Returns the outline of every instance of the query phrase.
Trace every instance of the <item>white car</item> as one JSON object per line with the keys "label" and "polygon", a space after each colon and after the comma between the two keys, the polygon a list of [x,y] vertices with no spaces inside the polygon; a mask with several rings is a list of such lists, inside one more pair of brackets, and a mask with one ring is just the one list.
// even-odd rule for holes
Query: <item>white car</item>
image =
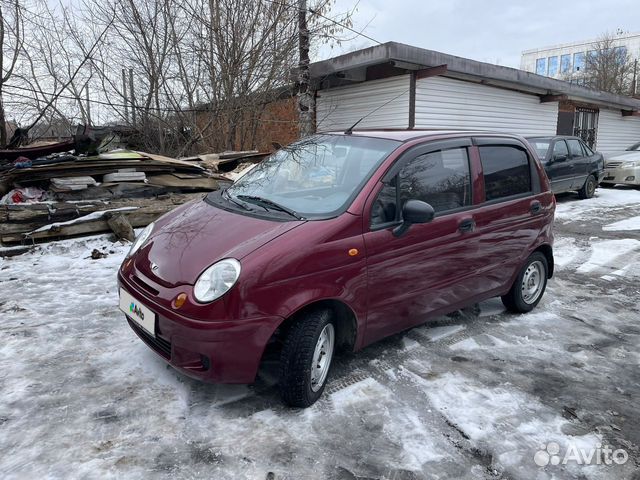
{"label": "white car", "polygon": [[605,187],[620,184],[640,186],[640,143],[636,143],[630,147],[623,153],[615,155],[607,159],[605,163],[605,175],[600,184]]}

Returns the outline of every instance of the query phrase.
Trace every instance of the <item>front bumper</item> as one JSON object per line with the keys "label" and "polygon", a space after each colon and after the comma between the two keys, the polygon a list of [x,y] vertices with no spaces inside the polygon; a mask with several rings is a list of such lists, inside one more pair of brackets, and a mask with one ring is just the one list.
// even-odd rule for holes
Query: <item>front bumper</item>
{"label": "front bumper", "polygon": [[620,167],[616,168],[605,168],[605,173],[604,177],[601,181],[602,183],[611,184],[617,184],[640,185],[640,167],[631,167],[623,168]]}
{"label": "front bumper", "polygon": [[186,318],[160,304],[134,283],[129,281],[119,271],[118,282],[121,287],[156,314],[156,332],[153,336],[127,316],[127,321],[136,334],[157,354],[175,368],[190,377],[205,381],[219,383],[252,383],[255,379],[265,347],[279,324],[284,320],[277,316],[233,320],[222,318],[204,322]]}

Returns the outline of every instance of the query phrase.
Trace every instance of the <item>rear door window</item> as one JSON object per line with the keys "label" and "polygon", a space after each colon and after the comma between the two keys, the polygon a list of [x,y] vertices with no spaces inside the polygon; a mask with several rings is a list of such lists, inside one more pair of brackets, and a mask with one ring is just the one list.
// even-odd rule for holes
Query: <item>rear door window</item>
{"label": "rear door window", "polygon": [[490,146],[480,146],[479,148],[484,177],[486,202],[528,193],[532,191],[531,184],[531,169],[528,155],[524,149],[509,145],[492,145]]}
{"label": "rear door window", "polygon": [[593,150],[591,150],[591,148],[583,142],[580,142],[582,146],[584,153],[585,156],[593,156],[594,154]]}
{"label": "rear door window", "polygon": [[432,206],[437,214],[472,205],[471,179],[468,154],[466,148],[454,148],[427,153],[417,156],[407,162],[396,176],[384,186],[373,206],[372,217],[372,226],[401,220],[401,208],[396,207],[411,199],[424,201]]}
{"label": "rear door window", "polygon": [[567,142],[570,154],[574,157],[580,157],[584,156],[583,150],[580,141],[575,139],[568,139]]}

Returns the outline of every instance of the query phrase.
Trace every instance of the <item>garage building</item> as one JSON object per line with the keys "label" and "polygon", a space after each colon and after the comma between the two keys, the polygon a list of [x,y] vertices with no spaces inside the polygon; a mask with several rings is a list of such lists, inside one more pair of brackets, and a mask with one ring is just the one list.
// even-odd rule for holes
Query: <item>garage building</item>
{"label": "garage building", "polygon": [[476,61],[393,42],[390,42],[311,64],[310,69],[316,92],[316,123],[318,131],[344,130],[365,116],[357,128],[423,128],[489,130],[532,136],[563,134],[580,136],[593,147],[605,153],[617,152],[640,140],[640,100],[591,89],[516,69]]}

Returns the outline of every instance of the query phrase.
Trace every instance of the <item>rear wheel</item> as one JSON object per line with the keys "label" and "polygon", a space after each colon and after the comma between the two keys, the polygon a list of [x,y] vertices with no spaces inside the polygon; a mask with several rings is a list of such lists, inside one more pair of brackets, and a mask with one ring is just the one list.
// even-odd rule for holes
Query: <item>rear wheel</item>
{"label": "rear wheel", "polygon": [[581,189],[578,192],[580,199],[588,199],[594,196],[597,185],[597,181],[593,175],[589,175]]}
{"label": "rear wheel", "polygon": [[287,404],[294,407],[308,407],[317,401],[323,393],[331,365],[335,346],[335,329],[330,310],[322,309],[305,314],[291,328],[285,340],[281,355],[279,388],[283,401]]}
{"label": "rear wheel", "polygon": [[531,311],[540,301],[546,288],[548,272],[548,263],[545,255],[540,252],[534,252],[527,260],[516,278],[509,292],[505,295],[501,297],[503,303],[508,310],[517,313],[525,313]]}

